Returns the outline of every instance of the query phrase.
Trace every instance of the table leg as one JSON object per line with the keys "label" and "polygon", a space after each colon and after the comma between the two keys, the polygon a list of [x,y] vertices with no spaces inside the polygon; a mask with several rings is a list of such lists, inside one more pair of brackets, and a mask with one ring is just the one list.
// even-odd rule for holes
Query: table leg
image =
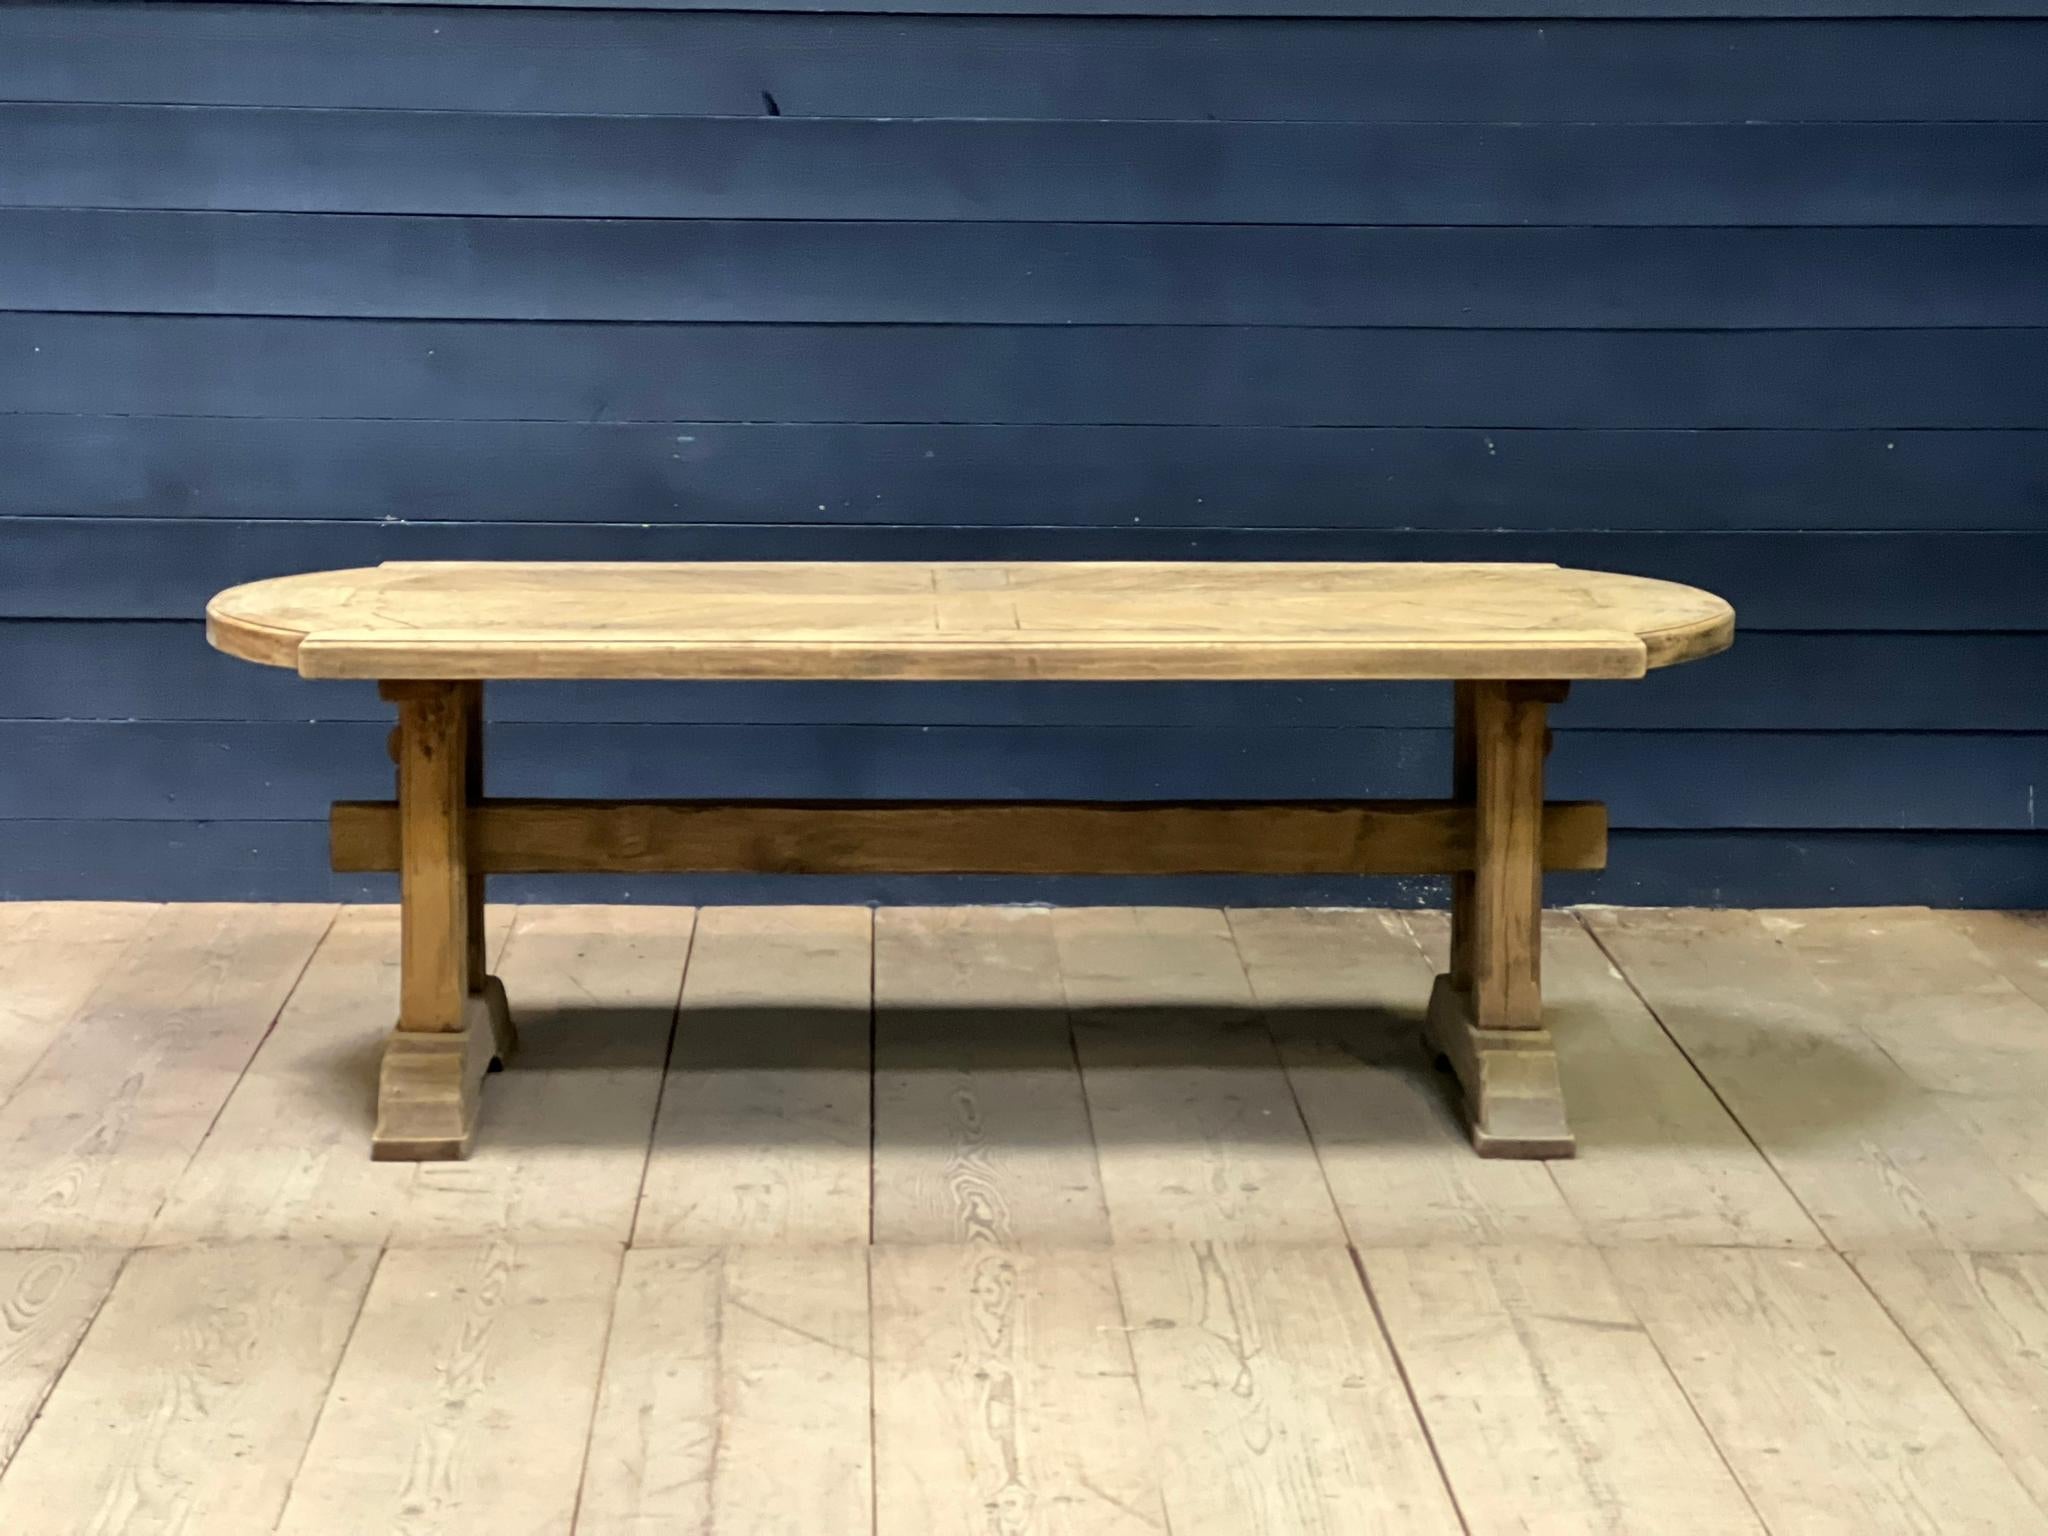
{"label": "table leg", "polygon": [[[517,1047],[518,1037],[502,981],[489,974],[484,915],[487,878],[472,857],[467,880],[467,991],[483,997],[490,1012],[494,1049],[491,1070],[501,1069]],[[484,800],[485,759],[484,684],[478,680],[457,685],[462,691],[466,741],[466,804],[472,810]]]}
{"label": "table leg", "polygon": [[1475,807],[1476,845],[1474,873],[1454,878],[1450,971],[1435,982],[1427,1018],[1427,1037],[1461,1082],[1475,1149],[1483,1156],[1529,1158],[1570,1156],[1575,1146],[1565,1118],[1553,1041],[1542,1025],[1540,981],[1541,854],[1544,758],[1548,749],[1547,706],[1563,698],[1566,685],[1550,683],[1458,683],[1454,738],[1454,793]]}
{"label": "table leg", "polygon": [[466,1156],[474,1136],[480,1080],[490,1063],[510,1047],[509,1018],[500,986],[483,972],[480,938],[481,878],[473,876],[468,854],[469,804],[479,782],[470,764],[477,754],[480,708],[474,683],[387,683],[381,691],[399,707],[396,747],[400,825],[401,960],[399,1020],[383,1056],[372,1155],[377,1160],[448,1159]]}

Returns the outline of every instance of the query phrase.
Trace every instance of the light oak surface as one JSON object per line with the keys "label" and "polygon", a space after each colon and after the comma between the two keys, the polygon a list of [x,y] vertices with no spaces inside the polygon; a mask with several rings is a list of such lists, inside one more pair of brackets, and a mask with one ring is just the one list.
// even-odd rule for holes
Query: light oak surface
{"label": "light oak surface", "polygon": [[485,1082],[486,1117],[468,1163],[372,1163],[364,1153],[378,1057],[398,999],[398,923],[388,907],[112,907],[0,906],[0,972],[22,984],[0,1017],[0,1135],[19,1177],[0,1193],[0,1531],[26,1536],[158,1532],[880,1533],[1057,1536],[1415,1533],[2019,1533],[2048,1530],[2048,1149],[2035,1125],[2048,1059],[2048,926],[2025,916],[1926,912],[1550,912],[1541,926],[1548,1026],[1581,1141],[1573,1162],[1481,1162],[1415,1032],[1429,976],[1453,964],[1445,915],[1359,910],[489,908],[482,957],[522,998],[523,1067]]}
{"label": "light oak surface", "polygon": [[208,638],[227,653],[319,677],[429,680],[564,677],[665,678],[1624,678],[1725,648],[1734,614],[1721,598],[1669,582],[1538,564],[1098,563],[987,564],[394,562],[376,567],[275,578],[222,592],[208,605]]}

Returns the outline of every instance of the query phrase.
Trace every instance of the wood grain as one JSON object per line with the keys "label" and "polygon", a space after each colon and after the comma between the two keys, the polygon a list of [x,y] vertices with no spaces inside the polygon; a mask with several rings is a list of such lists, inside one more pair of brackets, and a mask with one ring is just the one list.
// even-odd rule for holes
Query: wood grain
{"label": "wood grain", "polygon": [[1165,1530],[1155,1436],[1147,1424],[1109,1254],[1101,1249],[1004,1251],[979,1244],[877,1248],[871,1255],[874,1356],[874,1430],[878,1536],[1129,1536]]}
{"label": "wood grain", "polygon": [[1609,1255],[1615,1274],[1729,1465],[1771,1529],[1864,1536],[1896,1532],[2030,1533],[2048,1530],[2043,1514],[1932,1371],[1839,1256],[1730,1249],[1689,1251],[1638,1247]]}
{"label": "wood grain", "polygon": [[[1587,908],[1583,920],[1833,1244],[1846,1250],[1892,1247],[2048,1248],[2048,1212],[1967,1115],[2000,1100],[1973,1100],[1934,1088],[1907,1069],[1862,1027],[1874,1000],[1869,989],[1848,976],[1824,977],[1754,913],[1698,910],[1630,911]],[[1958,1029],[1937,1012],[1924,1019],[1929,1050]],[[1862,969],[1880,975],[1884,964],[1879,946],[1864,950]]]}
{"label": "wood grain", "polygon": [[1397,914],[1366,910],[1275,909],[1233,909],[1228,917],[1244,970],[1274,1038],[1330,1188],[1352,1241],[1363,1246],[1436,1242],[1584,1241],[1587,1235],[1545,1163],[1474,1158],[1451,1081],[1435,1069],[1422,1041],[1422,1011],[1434,970]]}
{"label": "wood grain", "polygon": [[626,1242],[631,1233],[695,916],[691,909],[663,907],[521,906],[497,964],[521,1021],[521,1048],[516,1064],[488,1079],[483,1120],[473,1155],[461,1165],[420,1166],[394,1225],[394,1242],[425,1243],[507,1235],[554,1240]]}
{"label": "wood grain", "polygon": [[1147,1415],[1163,1458],[1161,1482],[1170,1528],[1178,1536],[1341,1536],[1461,1531],[1449,1494],[1348,1250],[1342,1247],[1252,1248],[1202,1241],[1119,1248],[1114,1263]]}
{"label": "wood grain", "polygon": [[[1549,1172],[1587,1239],[1608,1246],[1643,1242],[1751,1246],[1821,1246],[1824,1240],[1797,1200],[1573,914],[1552,911],[1543,917],[1545,1014],[1559,1057],[1580,1156],[1553,1164]],[[1449,926],[1441,912],[1410,912],[1402,919],[1432,960],[1444,965],[1450,945]]]}
{"label": "wood grain", "polygon": [[433,679],[502,677],[1193,678],[1319,677],[1464,678],[1624,677],[1727,647],[1734,613],[1720,598],[1672,583],[1543,565],[1163,563],[928,565],[869,563],[702,564],[419,562],[267,580],[220,593],[208,607],[208,639],[228,653],[312,676]]}
{"label": "wood grain", "polygon": [[[379,1056],[389,1035],[398,995],[399,925],[396,907],[353,905],[342,908],[195,1154],[173,1180],[143,1239],[150,1244],[277,1240],[378,1245],[406,1227],[422,1181],[453,1184],[453,1169],[429,1173],[425,1165],[372,1162],[363,1145],[372,1125]],[[492,954],[499,954],[512,925],[512,908],[492,907],[483,926]]]}
{"label": "wood grain", "polygon": [[1957,926],[2012,985],[2043,1006],[2048,1006],[2048,914],[2033,912],[1966,911],[1942,914],[1945,920]]}
{"label": "wood grain", "polygon": [[731,1242],[867,1242],[870,1228],[871,915],[865,907],[707,908],[698,920],[633,1237],[636,1245],[716,1245]]}
{"label": "wood grain", "polygon": [[571,1523],[620,1261],[616,1246],[489,1244],[471,1247],[388,1251],[379,1264],[278,1527],[281,1536],[357,1536],[368,1529],[420,1536],[485,1530],[564,1531]]}
{"label": "wood grain", "polygon": [[1534,1029],[1542,1027],[1540,915],[1542,906],[1540,843],[1544,760],[1548,750],[1546,695],[1524,684],[1481,683],[1471,689],[1472,779],[1477,822],[1474,878],[1469,893],[1470,935],[1453,940],[1456,957],[1469,963],[1471,1010],[1476,1027],[1483,1030]]}
{"label": "wood grain", "polygon": [[[472,817],[470,855],[488,873],[557,872],[985,873],[1226,874],[1437,874],[1470,867],[1475,859],[1476,819],[1469,809],[1434,801],[1167,805],[930,801],[906,805],[691,801],[498,800],[484,804]],[[392,803],[342,801],[331,807],[330,860],[338,872],[386,872],[400,865],[399,812]],[[1606,864],[1607,816],[1598,803],[1560,802],[1543,808],[1541,857],[1548,868],[1592,871]]]}
{"label": "wood grain", "polygon": [[387,686],[384,695],[397,703],[399,720],[396,742],[401,829],[401,958],[399,1028],[416,1032],[458,1032],[464,1027],[470,942],[466,803],[470,784],[468,704],[463,689],[435,682]]}
{"label": "wood grain", "polygon": [[2048,1065],[2039,1048],[2048,1026],[2048,1007],[2027,995],[2000,965],[1943,915],[1921,908],[1838,909],[1761,912],[1758,919],[1774,940],[1803,961],[1832,998],[1855,1015],[1860,1027],[1916,1082],[1934,1091],[1971,1100],[2048,1091]]}
{"label": "wood grain", "polygon": [[1909,1338],[2038,1505],[2048,1509],[2048,1369],[2048,1256],[1918,1252],[1850,1255],[1850,1262],[1902,1332]]}
{"label": "wood grain", "polygon": [[1066,908],[1051,913],[1064,994],[1070,1010],[1113,1236],[1117,1242],[1205,1238],[1241,1241],[1342,1241],[1342,1226],[1273,1042],[1260,1015],[1223,914],[1214,910],[1161,908]]}
{"label": "wood grain", "polygon": [[1004,907],[878,908],[874,936],[875,1012],[873,1222],[876,1242],[1107,1243],[1109,1228],[1087,1105],[1072,1042],[1051,919],[1046,911]]}
{"label": "wood grain", "polygon": [[194,905],[164,908],[154,915],[0,1109],[0,1163],[9,1173],[0,1187],[0,1246],[129,1246],[140,1239],[165,1194],[178,1179],[278,1014],[335,912],[329,906]]}
{"label": "wood grain", "polygon": [[0,1103],[23,1080],[153,916],[156,907],[145,903],[0,903]]}
{"label": "wood grain", "polygon": [[843,1246],[827,1249],[744,1247],[721,1250],[634,1250],[625,1258],[576,1522],[577,1536],[730,1536],[777,1531],[863,1534],[873,1529],[867,1256],[862,1249]]}
{"label": "wood grain", "polygon": [[0,1252],[0,1472],[4,1472],[118,1275],[125,1257],[115,1252],[40,1251]]}
{"label": "wood grain", "polygon": [[[966,45],[950,17],[902,12],[800,17],[647,9],[613,15],[536,7],[384,8],[188,17],[34,4],[0,11],[0,81],[7,99],[472,111],[728,115],[760,112],[759,83],[791,110],[816,115],[1154,120],[1201,118],[1314,121],[1721,122],[2035,120],[2040,98],[2025,21],[1987,21],[1960,29],[1936,20],[1758,29],[1741,17],[1880,14],[1883,4],[1723,5],[1724,19],[1618,38],[1610,27],[1502,19],[1512,0],[1473,6],[1495,22],[1478,29],[1459,19],[1366,19],[1364,12],[1410,9],[1385,1],[1333,10],[1336,21],[1242,14],[1190,28],[1154,17],[1096,18],[1079,25],[983,13]],[[1674,14],[1672,3],[1610,2],[1583,14]],[[439,68],[434,49],[461,49],[469,68]],[[1635,67],[1615,68],[1617,43]],[[1528,67],[1540,39],[1544,68]]]}
{"label": "wood grain", "polygon": [[1764,1530],[1597,1251],[1582,1246],[1544,1246],[1365,1249],[1363,1268],[1473,1536],[1529,1531],[1757,1533]]}
{"label": "wood grain", "polygon": [[0,1528],[26,1536],[111,1536],[112,1532],[269,1531],[283,1505],[377,1261],[371,1249],[262,1244],[192,1247],[133,1255],[0,1483]]}

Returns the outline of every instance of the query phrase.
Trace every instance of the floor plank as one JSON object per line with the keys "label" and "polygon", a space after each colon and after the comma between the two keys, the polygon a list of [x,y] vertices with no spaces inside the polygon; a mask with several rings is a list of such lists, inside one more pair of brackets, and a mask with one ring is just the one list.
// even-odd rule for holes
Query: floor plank
{"label": "floor plank", "polygon": [[1682,1251],[1647,1248],[1614,1251],[1610,1259],[1629,1299],[1767,1523],[1775,1530],[1863,1536],[1935,1532],[2013,1536],[2048,1530],[2048,1521],[1924,1361],[1842,1260],[1833,1254],[1728,1249]]}
{"label": "floor plank", "polygon": [[1161,1454],[1165,1506],[1174,1536],[1352,1536],[1460,1531],[1457,1514],[1348,1250],[1340,1247],[1245,1248],[1202,1242],[1118,1249],[1114,1263],[1146,1413]]}
{"label": "floor plank", "polygon": [[1943,1095],[1972,1098],[2023,1095],[2038,1101],[2048,1090],[2048,1009],[2024,994],[1946,914],[1910,909],[1759,912],[1758,921],[1785,948],[1800,957],[1835,1001],[1921,1087]]}
{"label": "floor plank", "polygon": [[680,1012],[633,1239],[637,1245],[715,1246],[733,1242],[866,1242],[870,1229],[871,910],[863,907],[706,908],[699,920],[683,987]]}
{"label": "floor plank", "polygon": [[278,1527],[282,1536],[357,1536],[368,1531],[470,1536],[479,1531],[566,1533],[570,1528],[620,1261],[620,1250],[610,1245],[522,1245],[494,1242],[478,1246],[387,1251],[378,1267]]}
{"label": "floor plank", "polygon": [[1154,1536],[1164,1529],[1155,1450],[1147,1429],[1109,1255],[1104,1249],[1018,1250],[971,1244],[871,1250],[877,1536]]}
{"label": "floor plank", "polygon": [[1959,929],[2010,983],[2043,1007],[2048,1007],[2048,911],[2016,912],[1977,911],[1940,913],[1938,917]]}
{"label": "floor plank", "polygon": [[1278,1047],[1345,1226],[1353,1243],[1394,1245],[1465,1240],[1482,1242],[1583,1240],[1585,1233],[1543,1162],[1475,1158],[1451,1079],[1436,1070],[1422,1040],[1422,1018],[1435,971],[1397,914],[1370,910],[1236,909],[1227,914],[1246,974]]}
{"label": "floor plank", "polygon": [[777,1531],[860,1534],[871,1530],[870,1383],[867,1262],[864,1249],[842,1245],[821,1249],[738,1247],[721,1250],[636,1250],[626,1255],[576,1525],[577,1536],[726,1536]]}
{"label": "floor plank", "polygon": [[2048,1510],[2048,1257],[1917,1252],[1856,1255],[1850,1260],[1902,1331],[1910,1338],[2038,1504]]}
{"label": "floor plank", "polygon": [[305,1245],[239,1245],[139,1252],[131,1258],[0,1483],[0,1529],[23,1536],[108,1536],[117,1532],[267,1531],[276,1520],[376,1263],[372,1250]]}
{"label": "floor plank", "polygon": [[[1578,1156],[1547,1165],[1589,1238],[1600,1244],[1659,1242],[1702,1245],[1823,1246],[1825,1240],[1793,1195],[1580,922],[1569,912],[1544,914],[1542,972],[1545,1022],[1555,1038],[1570,1123],[1578,1139]],[[1407,922],[1438,969],[1448,961],[1449,921],[1445,912],[1408,913]]]}
{"label": "floor plank", "polygon": [[1603,1533],[1755,1533],[1764,1529],[1595,1248],[1533,1245],[1367,1250],[1363,1267],[1473,1536],[1532,1531]]}
{"label": "floor plank", "polygon": [[1758,919],[1786,948],[1802,958],[1836,1002],[1921,1091],[1934,1097],[1952,1121],[1964,1128],[2033,1204],[2048,1211],[2048,1122],[2039,1109],[2048,1092],[2048,1009],[2030,997],[1944,914],[1918,909],[1761,912]]}
{"label": "floor plank", "polygon": [[1052,920],[1113,1234],[1117,1242],[1205,1238],[1233,1241],[1343,1242],[1343,1229],[1275,1046],[1257,1007],[1223,913],[1204,909],[1056,909]]}
{"label": "floor plank", "polygon": [[328,906],[195,905],[160,908],[0,1109],[0,1165],[9,1171],[0,1188],[0,1246],[133,1246],[192,1157],[282,1006],[336,912]]}
{"label": "floor plank", "polygon": [[875,1035],[874,1234],[880,1244],[939,1240],[1084,1244],[1107,1242],[1109,1230],[1086,1103],[1070,1033],[1050,915],[1042,909],[965,907],[877,910],[874,939]]}
{"label": "floor plank", "polygon": [[20,1251],[0,1253],[0,1473],[4,1470],[112,1286],[126,1256],[108,1251]]}
{"label": "floor plank", "polygon": [[[285,1240],[382,1245],[406,1209],[421,1165],[371,1162],[367,1145],[374,1124],[378,1059],[393,1026],[398,998],[398,910],[386,904],[343,907],[191,1163],[180,1173],[152,1222],[145,1242]],[[488,953],[499,956],[514,915],[510,907],[487,908]],[[496,1082],[485,1090],[486,1116],[497,1109]]]}
{"label": "floor plank", "polygon": [[625,1242],[631,1236],[695,915],[692,909],[654,906],[521,906],[498,965],[520,1034],[519,1050],[505,1071],[489,1079],[475,1152],[465,1161],[418,1164],[392,1233],[401,1244],[509,1236],[524,1240]]}
{"label": "floor plank", "polygon": [[1966,1106],[1920,1081],[1861,1027],[1868,994],[1817,974],[1810,962],[1750,912],[1589,909],[1582,914],[1589,927],[1741,1122],[1831,1241],[1843,1250],[1889,1247],[2048,1248],[2048,1215],[1956,1111]]}
{"label": "floor plank", "polygon": [[159,909],[151,903],[0,903],[0,1104],[18,1086]]}

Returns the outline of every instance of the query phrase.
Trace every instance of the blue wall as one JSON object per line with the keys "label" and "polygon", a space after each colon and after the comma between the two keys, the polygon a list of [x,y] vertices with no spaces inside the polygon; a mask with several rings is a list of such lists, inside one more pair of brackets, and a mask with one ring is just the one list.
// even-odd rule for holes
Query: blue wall
{"label": "blue wall", "polygon": [[[1926,5],[1786,0],[975,1],[941,15],[403,5],[17,5],[0,9],[0,896],[308,896],[379,888],[324,871],[325,801],[386,792],[385,711],[367,689],[304,683],[208,653],[196,620],[217,587],[267,574],[402,556],[1537,558],[1667,575],[1728,594],[1746,626],[1731,655],[1634,685],[1589,685],[1561,712],[1554,789],[1612,802],[1615,869],[1552,884],[1559,899],[2048,905],[2048,349],[2048,19],[2048,4],[1973,4],[1981,20],[1888,18]],[[1267,797],[1437,793],[1445,778],[1445,690],[1390,687],[651,687],[500,687],[494,787],[506,793]],[[1426,882],[530,881],[524,891],[597,897],[1417,899]]]}

